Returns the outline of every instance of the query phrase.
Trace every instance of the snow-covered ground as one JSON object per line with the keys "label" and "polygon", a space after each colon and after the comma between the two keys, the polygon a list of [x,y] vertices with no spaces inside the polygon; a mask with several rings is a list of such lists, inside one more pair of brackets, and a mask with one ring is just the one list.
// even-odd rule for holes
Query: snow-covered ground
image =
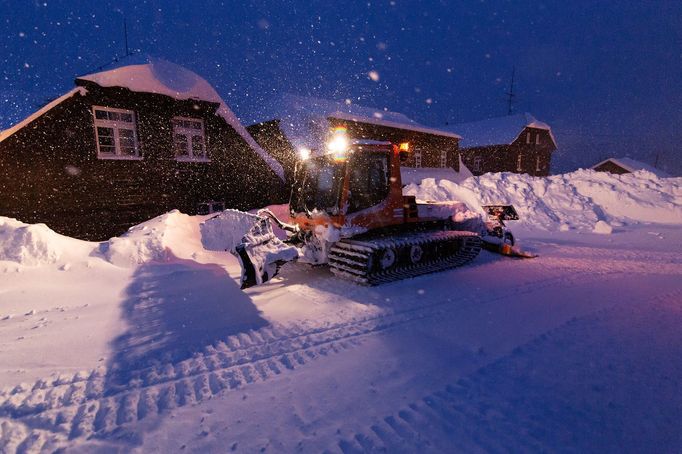
{"label": "snow-covered ground", "polygon": [[[679,452],[682,448],[682,329],[682,181],[641,175],[617,177],[581,172],[542,179],[505,175],[490,175],[456,184],[431,181],[407,189],[424,199],[447,199],[480,196],[483,203],[513,201],[524,219],[515,229],[525,248],[541,254],[536,260],[513,260],[484,252],[469,266],[376,287],[360,287],[333,277],[326,269],[293,264],[267,284],[243,291],[238,287],[239,267],[232,255],[202,249],[199,226],[203,218],[172,212],[131,229],[129,235],[99,244],[61,237],[40,224],[29,226],[0,217],[0,394],[0,452],[27,452],[67,447],[74,452],[100,450],[154,452],[359,452],[366,451],[413,452],[498,451]],[[610,236],[592,231],[599,220],[612,228]]]}

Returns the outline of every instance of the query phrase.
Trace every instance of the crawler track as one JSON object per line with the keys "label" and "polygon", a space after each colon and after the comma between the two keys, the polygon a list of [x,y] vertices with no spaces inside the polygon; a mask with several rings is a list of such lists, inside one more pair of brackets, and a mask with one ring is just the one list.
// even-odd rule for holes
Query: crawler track
{"label": "crawler track", "polygon": [[363,240],[345,239],[338,242],[331,248],[329,255],[330,270],[336,275],[362,284],[375,285],[417,276],[460,266],[475,258],[481,250],[481,239],[475,233],[463,231],[428,231],[430,232],[411,233],[389,238],[372,238]]}

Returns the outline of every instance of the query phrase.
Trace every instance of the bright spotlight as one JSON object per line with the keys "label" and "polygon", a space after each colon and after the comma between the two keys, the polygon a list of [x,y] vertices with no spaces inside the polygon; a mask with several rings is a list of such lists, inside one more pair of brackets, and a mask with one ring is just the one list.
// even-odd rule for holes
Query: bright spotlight
{"label": "bright spotlight", "polygon": [[308,160],[311,156],[311,152],[310,148],[302,147],[298,149],[299,160],[305,161]]}

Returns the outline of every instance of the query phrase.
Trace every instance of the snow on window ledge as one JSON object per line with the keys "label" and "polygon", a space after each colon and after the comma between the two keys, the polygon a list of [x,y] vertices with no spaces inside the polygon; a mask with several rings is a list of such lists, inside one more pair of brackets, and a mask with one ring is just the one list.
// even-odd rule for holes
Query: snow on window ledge
{"label": "snow on window ledge", "polygon": [[142,161],[144,158],[141,156],[128,156],[114,155],[110,155],[98,154],[97,158],[103,160],[121,160],[138,161]]}

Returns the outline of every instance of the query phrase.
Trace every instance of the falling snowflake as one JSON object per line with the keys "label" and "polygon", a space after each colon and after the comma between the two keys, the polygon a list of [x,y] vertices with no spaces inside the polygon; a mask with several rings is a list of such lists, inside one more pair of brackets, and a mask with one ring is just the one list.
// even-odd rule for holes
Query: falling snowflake
{"label": "falling snowflake", "polygon": [[369,78],[373,81],[376,82],[378,82],[380,78],[378,71],[373,70],[368,73]]}

